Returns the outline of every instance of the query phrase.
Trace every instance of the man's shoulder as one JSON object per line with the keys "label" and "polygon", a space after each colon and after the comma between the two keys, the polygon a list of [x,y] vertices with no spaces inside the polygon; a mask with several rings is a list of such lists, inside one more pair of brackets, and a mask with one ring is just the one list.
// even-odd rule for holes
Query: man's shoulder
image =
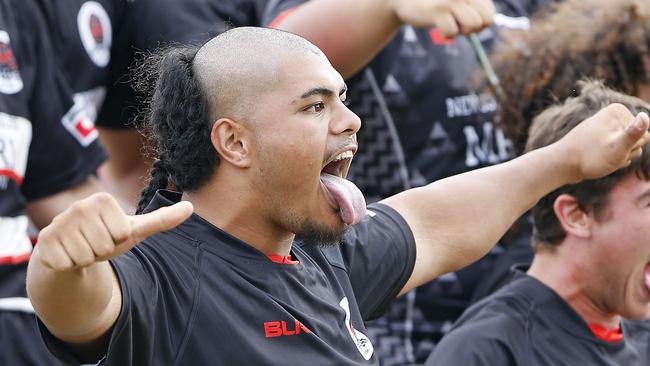
{"label": "man's shoulder", "polygon": [[426,366],[454,364],[479,365],[489,364],[502,365],[518,364],[519,360],[523,359],[529,348],[528,326],[532,313],[529,299],[510,290],[509,285],[467,309],[454,325],[453,329],[443,338],[427,361]]}
{"label": "man's shoulder", "polygon": [[536,284],[533,279],[519,272],[513,281],[493,294],[474,304],[467,309],[454,325],[453,331],[465,333],[471,337],[501,338],[505,336],[509,337],[524,331],[533,320],[538,310],[538,305],[534,297],[529,295],[535,292]]}
{"label": "man's shoulder", "polygon": [[531,300],[523,294],[520,294],[512,290],[509,285],[468,308],[455,324],[454,328],[472,328],[474,332],[485,333],[488,335],[498,336],[504,332],[508,333],[522,327],[532,315],[534,306]]}

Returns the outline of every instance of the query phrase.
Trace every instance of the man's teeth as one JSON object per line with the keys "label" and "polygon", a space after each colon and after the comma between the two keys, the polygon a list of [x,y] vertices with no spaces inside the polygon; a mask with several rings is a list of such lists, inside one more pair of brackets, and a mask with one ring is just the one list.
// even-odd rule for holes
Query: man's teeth
{"label": "man's teeth", "polygon": [[353,157],[353,155],[352,151],[348,150],[336,156],[332,161],[334,162]]}

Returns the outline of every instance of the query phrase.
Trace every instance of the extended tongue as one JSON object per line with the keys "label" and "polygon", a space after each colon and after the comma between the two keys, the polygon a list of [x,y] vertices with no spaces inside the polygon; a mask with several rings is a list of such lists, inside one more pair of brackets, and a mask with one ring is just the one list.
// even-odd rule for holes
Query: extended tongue
{"label": "extended tongue", "polygon": [[335,202],[339,208],[342,221],[349,225],[355,224],[359,222],[364,218],[366,211],[366,203],[362,193],[353,183],[343,178],[326,173],[322,173],[320,176],[322,182],[329,195]]}

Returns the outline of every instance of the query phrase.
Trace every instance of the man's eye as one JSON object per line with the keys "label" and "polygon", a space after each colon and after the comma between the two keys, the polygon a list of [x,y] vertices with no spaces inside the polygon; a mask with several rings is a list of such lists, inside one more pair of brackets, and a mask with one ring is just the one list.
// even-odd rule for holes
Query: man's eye
{"label": "man's eye", "polygon": [[317,113],[321,112],[324,108],[325,107],[323,102],[320,102],[313,104],[306,108],[305,111],[308,111]]}

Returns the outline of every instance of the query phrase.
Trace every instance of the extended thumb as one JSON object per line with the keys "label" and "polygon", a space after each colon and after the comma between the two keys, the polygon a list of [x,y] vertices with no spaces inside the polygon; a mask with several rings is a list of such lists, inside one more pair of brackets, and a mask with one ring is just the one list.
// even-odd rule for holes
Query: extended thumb
{"label": "extended thumb", "polygon": [[182,201],[171,206],[163,207],[149,213],[132,217],[132,237],[137,242],[157,233],[172,229],[190,217],[193,211],[193,206],[190,202]]}

